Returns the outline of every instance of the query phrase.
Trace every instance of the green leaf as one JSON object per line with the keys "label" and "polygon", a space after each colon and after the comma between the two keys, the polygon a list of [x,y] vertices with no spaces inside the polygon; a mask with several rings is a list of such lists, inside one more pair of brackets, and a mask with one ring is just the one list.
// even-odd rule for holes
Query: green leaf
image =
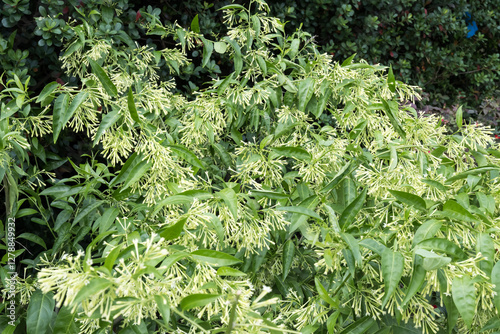
{"label": "green leaf", "polygon": [[197,307],[201,307],[209,304],[218,299],[221,295],[217,294],[192,294],[182,299],[179,305],[182,310],[188,310]]}
{"label": "green leaf", "polygon": [[339,219],[339,225],[342,230],[346,231],[353,222],[356,216],[362,208],[366,200],[367,188],[365,188],[360,195],[357,196],[345,209],[342,213]]}
{"label": "green leaf", "polygon": [[382,256],[383,252],[388,248],[376,240],[375,240],[367,238],[360,241],[359,244],[360,245],[366,248],[367,248],[381,256]]}
{"label": "green leaf", "polygon": [[132,118],[135,122],[140,123],[140,119],[136,108],[133,95],[132,89],[130,86],[128,93],[127,100],[128,104],[128,108]]}
{"label": "green leaf", "polygon": [[452,200],[449,200],[444,204],[443,209],[443,213],[448,217],[453,218],[451,219],[467,222],[476,222],[477,220],[468,210],[463,207],[458,203]]}
{"label": "green leaf", "polygon": [[301,147],[273,147],[272,150],[273,151],[277,154],[281,156],[289,157],[290,158],[294,158],[298,160],[311,160],[311,154],[307,151]]}
{"label": "green leaf", "polygon": [[341,238],[346,242],[354,257],[355,261],[358,266],[361,266],[363,260],[360,251],[358,242],[351,234],[345,233],[340,233]]}
{"label": "green leaf", "polygon": [[249,191],[249,195],[251,196],[258,197],[265,197],[270,199],[279,200],[287,199],[292,195],[287,195],[289,194],[275,192],[262,190],[257,190],[253,189]]}
{"label": "green leaf", "polygon": [[246,276],[247,274],[239,270],[229,267],[220,267],[219,269],[218,267],[217,274],[219,276],[226,276],[239,277]]}
{"label": "green leaf", "polygon": [[144,161],[139,162],[130,172],[121,189],[121,191],[125,190],[126,189],[136,182],[144,175],[150,170],[153,165],[153,161],[142,160]]}
{"label": "green leaf", "polygon": [[339,307],[339,303],[335,301],[331,298],[326,290],[318,278],[319,277],[316,277],[314,278],[316,290],[318,293],[319,297],[330,305],[335,308],[337,308]]}
{"label": "green leaf", "polygon": [[113,285],[113,283],[108,280],[104,278],[95,278],[91,279],[89,283],[82,287],[73,300],[73,304],[80,304],[84,300],[91,297],[96,297],[99,293]]}
{"label": "green leaf", "polygon": [[381,98],[380,98],[382,102],[385,112],[394,128],[397,133],[404,139],[406,139],[406,134],[402,127],[401,126],[396,115],[399,113],[399,108],[397,102],[393,101],[387,101]]}
{"label": "green leaf", "polygon": [[242,262],[242,261],[231,255],[218,251],[205,249],[201,249],[190,253],[193,258],[198,261],[203,262],[215,266],[228,266]]}
{"label": "green leaf", "polygon": [[191,23],[191,29],[193,32],[200,33],[199,21],[198,14],[194,17],[194,18]]}
{"label": "green leaf", "polygon": [[310,209],[300,206],[288,206],[284,207],[277,207],[276,210],[281,211],[285,211],[298,214],[300,215],[304,215],[315,218],[321,220],[321,217],[314,211]]}
{"label": "green leaf", "polygon": [[351,65],[352,61],[356,55],[356,53],[354,54],[345,60],[341,65],[343,67],[350,65]]}
{"label": "green leaf", "polygon": [[39,290],[36,290],[31,296],[26,316],[26,329],[28,333],[33,334],[45,334],[49,327],[52,317],[54,310],[55,305],[55,301],[53,298],[53,293],[51,292],[44,294]]}
{"label": "green leaf", "polygon": [[287,53],[290,59],[292,59],[298,54],[300,45],[300,40],[295,38],[296,39],[293,39],[290,45],[290,48]]}
{"label": "green leaf", "polygon": [[367,120],[365,119],[360,119],[354,128],[350,131],[349,136],[350,139],[354,141],[355,140],[359,137],[359,136],[365,129],[367,125]]}
{"label": "green leaf", "polygon": [[389,89],[392,93],[395,93],[396,89],[396,84],[395,79],[392,68],[392,64],[389,69],[387,80],[387,84]]}
{"label": "green leaf", "polygon": [[493,268],[491,274],[491,283],[495,285],[496,286],[492,289],[496,294],[494,297],[494,304],[498,312],[500,313],[500,261],[498,261]]}
{"label": "green leaf", "polygon": [[45,100],[50,97],[50,96],[60,85],[60,84],[56,82],[52,82],[48,84],[42,89],[42,90],[39,96],[37,97],[36,102],[37,103],[43,102]]}
{"label": "green leaf", "polygon": [[117,177],[116,177],[110,182],[110,186],[114,186],[125,181],[127,179],[131,172],[133,168],[134,167],[142,160],[141,158],[137,158],[138,155],[135,151],[127,160],[123,166],[122,167]]}
{"label": "green leaf", "polygon": [[433,238],[435,235],[440,229],[442,225],[442,222],[437,220],[431,220],[427,221],[419,227],[415,233],[413,241],[413,246],[417,245],[418,244],[422,241],[424,240]]}
{"label": "green leaf", "polygon": [[240,47],[237,42],[233,40],[228,37],[224,37],[224,40],[232,46],[234,51],[233,59],[234,65],[234,74],[236,77],[240,74],[243,67],[243,60]]}
{"label": "green leaf", "polygon": [[415,294],[420,291],[423,283],[424,283],[426,275],[426,271],[423,266],[423,258],[417,254],[414,258],[413,269],[410,283],[406,292],[405,297],[402,304],[403,309],[406,305]]}
{"label": "green leaf", "polygon": [[303,112],[305,112],[305,108],[307,104],[313,95],[315,82],[312,78],[308,77],[300,81],[298,89],[298,104],[297,109]]}
{"label": "green leaf", "polygon": [[238,202],[236,194],[234,190],[230,188],[226,188],[219,191],[221,192],[216,193],[216,196],[224,200],[224,201],[226,205],[229,209],[232,214],[233,217],[236,221],[238,218]]}
{"label": "green leaf", "polygon": [[203,163],[198,159],[194,153],[187,148],[181,145],[166,145],[166,147],[170,148],[175,154],[193,166],[197,168],[203,169],[204,167]]}
{"label": "green leaf", "polygon": [[94,146],[98,143],[101,137],[104,133],[107,130],[119,120],[121,116],[119,109],[117,109],[103,116],[103,117],[100,124],[95,136],[93,143]]}
{"label": "green leaf", "polygon": [[486,275],[490,276],[492,271],[494,262],[495,254],[495,246],[494,242],[489,233],[479,232],[476,241],[476,251],[481,253],[486,259],[479,262],[479,266],[482,271],[486,273]]}
{"label": "green leaf", "polygon": [[446,192],[448,188],[441,183],[437,181],[428,179],[421,179],[422,182],[427,184],[435,188],[444,192]]}
{"label": "green leaf", "polygon": [[114,265],[122,249],[121,245],[117,245],[119,246],[114,247],[107,255],[105,260],[104,267],[108,269],[110,271],[112,271]]}
{"label": "green leaf", "polygon": [[36,235],[31,233],[25,232],[16,237],[19,238],[25,239],[42,246],[45,249],[47,249],[45,242],[42,238]]}
{"label": "green leaf", "polygon": [[391,296],[395,293],[400,281],[403,274],[404,268],[404,257],[399,252],[395,252],[388,248],[382,255],[381,265],[383,278],[385,287],[385,294],[382,303],[382,308],[384,308],[388,301]]}
{"label": "green leaf", "polygon": [[399,191],[393,190],[388,190],[397,200],[401,202],[414,207],[419,210],[424,211],[426,211],[426,204],[424,200],[419,196],[406,192]]}
{"label": "green leaf", "polygon": [[223,7],[217,10],[224,10],[235,9],[246,10],[246,8],[240,5],[234,4],[230,4],[232,5],[227,5]]}
{"label": "green leaf", "polygon": [[390,151],[390,164],[388,170],[390,172],[394,171],[396,169],[398,162],[398,154],[395,146],[393,145],[389,145]]}
{"label": "green leaf", "polygon": [[347,176],[351,173],[358,167],[359,163],[358,161],[354,162],[352,161],[349,163],[344,165],[335,176],[331,182],[322,189],[321,189],[320,193],[324,193],[328,192],[333,189]]}
{"label": "green leaf", "polygon": [[80,333],[79,328],[76,323],[75,319],[78,313],[76,312],[71,312],[69,308],[64,305],[59,311],[55,321],[54,326],[53,333],[70,334],[76,334]]}
{"label": "green leaf", "polygon": [[100,65],[96,63],[93,59],[89,58],[89,63],[92,67],[92,71],[97,77],[103,86],[105,90],[110,96],[115,97],[119,94],[116,87],[112,82],[106,73]]}
{"label": "green leaf", "polygon": [[365,316],[357,320],[351,324],[347,327],[341,332],[338,334],[363,334],[367,332],[376,322],[373,318],[369,316]]}
{"label": "green leaf", "polygon": [[89,205],[84,207],[83,209],[79,211],[74,220],[72,224],[72,227],[76,225],[81,220],[92,212],[94,211],[103,204],[105,203],[105,201],[99,200]]}
{"label": "green leaf", "polygon": [[167,297],[163,295],[155,295],[154,298],[163,321],[166,326],[169,323],[170,319],[170,304]]}
{"label": "green leaf", "polygon": [[171,240],[175,239],[180,236],[183,230],[185,224],[187,220],[187,218],[182,218],[176,223],[174,225],[163,228],[157,233],[166,240]]}
{"label": "green leaf", "polygon": [[451,262],[451,258],[449,257],[445,257],[429,251],[420,248],[415,250],[415,254],[419,255],[423,258],[423,262],[422,264],[423,268],[427,271],[438,269],[450,263]]}
{"label": "green leaf", "polygon": [[427,239],[420,242],[416,247],[440,252],[448,254],[454,261],[460,260],[459,261],[466,259],[466,255],[462,249],[457,245],[450,241],[446,239],[436,238],[430,238],[432,239]]}
{"label": "green leaf", "polygon": [[283,281],[285,280],[289,273],[295,252],[295,245],[292,240],[288,240],[284,245],[282,257],[283,269]]}
{"label": "green leaf", "polygon": [[203,47],[203,52],[202,67],[205,67],[209,62],[214,49],[214,43],[211,41],[204,39],[206,38],[201,38],[203,42],[204,48]]}
{"label": "green leaf", "polygon": [[458,128],[460,129],[462,127],[463,123],[463,115],[462,106],[461,106],[457,109],[456,114],[456,123]]}
{"label": "green leaf", "polygon": [[66,112],[64,116],[63,123],[63,127],[71,118],[76,111],[81,105],[83,103],[86,101],[89,95],[87,92],[79,92],[73,99]]}
{"label": "green leaf", "polygon": [[62,94],[60,94],[54,103],[53,116],[53,135],[54,143],[56,143],[58,137],[63,127],[64,123],[65,116],[69,105],[69,96],[66,92]]}
{"label": "green leaf", "polygon": [[476,289],[473,280],[469,276],[465,275],[463,276],[454,278],[451,286],[452,292],[452,297],[455,304],[459,312],[467,326],[470,330],[472,324],[475,313],[476,305]]}
{"label": "green leaf", "polygon": [[446,180],[445,184],[449,184],[457,180],[463,179],[468,177],[470,175],[474,175],[483,174],[489,171],[500,170],[500,166],[483,166],[485,167],[481,167],[473,168],[461,173],[449,178]]}
{"label": "green leaf", "polygon": [[221,42],[220,40],[220,42],[216,42],[214,43],[214,47],[215,51],[219,53],[220,54],[224,54],[226,52],[227,48],[227,44],[225,42]]}

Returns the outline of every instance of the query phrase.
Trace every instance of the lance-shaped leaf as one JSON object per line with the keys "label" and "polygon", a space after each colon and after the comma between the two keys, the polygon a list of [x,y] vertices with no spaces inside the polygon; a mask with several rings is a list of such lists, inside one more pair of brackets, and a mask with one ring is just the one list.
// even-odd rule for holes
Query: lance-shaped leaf
{"label": "lance-shaped leaf", "polygon": [[39,334],[45,334],[49,327],[52,317],[54,310],[55,302],[53,298],[53,293],[51,292],[44,294],[39,290],[36,290],[31,297],[30,300],[26,316],[26,329],[28,333]]}
{"label": "lance-shaped leaf", "polygon": [[60,132],[62,130],[64,123],[65,115],[67,111],[69,103],[69,96],[66,92],[62,94],[60,94],[54,103],[53,116],[53,135],[54,143],[56,142]]}
{"label": "lance-shaped leaf", "polygon": [[402,304],[403,309],[406,305],[415,294],[420,291],[420,289],[425,280],[426,272],[423,266],[423,258],[416,254],[414,258],[413,269],[410,283],[406,292],[405,297]]}
{"label": "lance-shaped leaf", "polygon": [[345,241],[352,253],[354,257],[355,261],[358,266],[362,266],[362,257],[360,251],[358,242],[351,234],[345,233],[340,233],[341,238]]}
{"label": "lance-shaped leaf", "polygon": [[36,102],[37,103],[42,102],[51,96],[54,91],[60,86],[60,84],[56,82],[52,82],[48,84],[42,89],[42,90],[39,96],[37,97]]}
{"label": "lance-shaped leaf", "polygon": [[345,60],[341,65],[343,67],[350,65],[351,65],[352,61],[356,55],[356,53],[354,54]]}
{"label": "lance-shaped leaf", "polygon": [[216,193],[216,196],[224,200],[224,201],[226,205],[229,209],[235,220],[239,219],[238,218],[238,203],[237,196],[234,190],[230,188],[226,188],[219,191],[221,192]]}
{"label": "lance-shaped leaf", "polygon": [[153,161],[151,161],[144,160],[139,163],[132,169],[125,182],[121,190],[122,191],[126,189],[139,180],[142,176],[146,174],[146,172],[150,170],[153,165]]}
{"label": "lance-shaped leaf", "polygon": [[198,261],[203,262],[215,266],[228,266],[242,262],[242,261],[231,255],[219,251],[204,249],[200,249],[202,250],[197,250],[190,253],[193,258]]}
{"label": "lance-shaped leaf", "polygon": [[404,270],[404,257],[399,252],[395,252],[390,249],[386,249],[382,255],[381,265],[382,269],[382,275],[384,280],[385,290],[385,294],[382,303],[382,307],[383,309],[389,300],[389,299],[395,292],[398,286]]}
{"label": "lance-shaped leaf", "polygon": [[201,307],[209,304],[218,299],[221,296],[218,294],[192,294],[182,299],[179,305],[182,311],[183,310],[188,310],[197,307]]}
{"label": "lance-shaped leaf", "polygon": [[283,250],[282,260],[283,266],[283,280],[285,280],[289,273],[295,252],[295,245],[292,240],[288,240],[285,244]]}
{"label": "lance-shaped leaf", "polygon": [[76,334],[80,333],[79,328],[76,323],[76,318],[79,312],[73,312],[67,307],[62,307],[59,311],[56,319],[54,324],[53,333]]}
{"label": "lance-shaped leaf", "polygon": [[96,75],[105,90],[110,96],[115,97],[119,94],[118,93],[117,89],[101,66],[96,62],[90,58],[89,57],[89,62],[92,68],[92,72]]}
{"label": "lance-shaped leaf", "polygon": [[93,143],[94,146],[98,143],[101,137],[104,133],[107,130],[112,126],[120,119],[121,115],[118,109],[115,110],[105,115],[102,119],[98,129],[95,136]]}
{"label": "lance-shaped leaf", "polygon": [[200,33],[200,29],[199,22],[198,13],[194,18],[191,23],[191,30],[196,33]]}
{"label": "lance-shaped leaf", "polygon": [[463,113],[462,106],[461,106],[457,109],[456,114],[456,123],[458,128],[461,128],[463,124]]}
{"label": "lance-shaped leaf", "polygon": [[232,39],[228,37],[224,37],[224,40],[231,45],[234,51],[233,59],[234,65],[234,74],[236,77],[240,74],[243,67],[243,60],[241,51],[240,47],[237,42]]}
{"label": "lance-shaped leaf", "polygon": [[381,98],[384,110],[395,130],[403,139],[406,139],[406,134],[402,127],[397,118],[397,114],[399,110],[397,102],[393,101],[387,101]]}
{"label": "lance-shaped leaf", "polygon": [[399,201],[406,204],[414,207],[419,210],[424,211],[426,211],[426,204],[424,200],[419,196],[406,192],[399,191],[393,190],[389,190],[390,193]]}
{"label": "lance-shaped leaf", "polygon": [[214,43],[202,37],[201,38],[201,39],[203,43],[203,50],[202,67],[205,67],[209,62],[214,49]]}
{"label": "lance-shaped leaf", "polygon": [[306,107],[314,92],[314,81],[311,77],[303,79],[299,84],[298,91],[298,104],[297,109],[303,112],[305,111],[305,107]]}
{"label": "lance-shaped leaf", "polygon": [[239,277],[246,276],[247,274],[239,270],[229,267],[221,267],[217,269],[217,275],[220,276],[226,276]]}
{"label": "lance-shaped leaf", "polygon": [[496,286],[492,289],[496,294],[494,297],[494,303],[497,310],[500,314],[500,261],[498,261],[493,268],[491,274],[491,282]]}
{"label": "lance-shaped leaf", "polygon": [[414,246],[418,244],[422,241],[424,240],[433,238],[435,235],[440,229],[442,225],[442,222],[437,220],[431,220],[427,221],[419,227],[415,233],[413,240],[413,244]]}
{"label": "lance-shaped leaf", "polygon": [[319,277],[315,277],[315,282],[316,290],[321,299],[323,300],[335,308],[338,308],[339,306],[338,302],[337,302],[331,298],[326,290],[318,278]]}
{"label": "lance-shaped leaf", "polygon": [[367,189],[365,188],[344,210],[341,215],[339,219],[339,225],[342,230],[345,231],[347,230],[354,220],[356,216],[362,208],[364,204],[366,199]]}
{"label": "lance-shaped leaf", "polygon": [[467,222],[474,222],[478,220],[466,209],[458,203],[452,200],[448,200],[444,205],[442,214],[452,219]]}
{"label": "lance-shaped leaf", "polygon": [[293,213],[297,213],[297,214],[309,216],[321,220],[321,217],[314,211],[310,209],[300,206],[288,206],[284,207],[277,207],[276,210],[281,211],[285,211]]}
{"label": "lance-shaped leaf", "polygon": [[94,278],[86,285],[82,287],[75,297],[73,301],[74,304],[79,304],[84,300],[92,296],[94,297],[101,292],[112,286],[112,282],[104,278]]}
{"label": "lance-shaped leaf", "polygon": [[473,281],[468,275],[464,275],[461,277],[454,277],[451,287],[452,291],[452,297],[455,304],[466,325],[470,329],[472,324],[476,309],[476,289]]}
{"label": "lance-shaped leaf", "polygon": [[458,174],[454,176],[447,179],[445,183],[449,184],[457,180],[463,179],[468,177],[470,175],[474,175],[483,174],[489,171],[498,170],[500,170],[500,166],[482,166],[484,167],[479,167],[470,169],[464,172]]}
{"label": "lance-shaped leaf", "polygon": [[69,121],[76,111],[81,105],[82,103],[86,101],[89,95],[87,92],[79,92],[73,99],[66,112],[64,116],[63,123],[63,127]]}
{"label": "lance-shaped leaf", "polygon": [[387,80],[387,84],[389,89],[392,93],[395,93],[396,89],[396,84],[395,79],[392,68],[392,64],[389,69]]}
{"label": "lance-shaped leaf", "polygon": [[193,166],[197,168],[204,168],[204,167],[203,163],[199,160],[195,154],[187,148],[181,145],[167,145],[166,147],[170,148],[176,155],[180,157],[184,160],[189,163]]}
{"label": "lance-shaped leaf", "polygon": [[486,273],[486,275],[490,276],[493,267],[495,255],[495,245],[493,240],[489,234],[484,232],[479,232],[476,241],[476,251],[482,255],[486,259],[479,262],[479,266],[482,271]]}
{"label": "lance-shaped leaf", "polygon": [[421,241],[416,247],[418,248],[422,248],[427,250],[431,250],[443,253],[445,253],[449,256],[455,261],[460,260],[464,260],[466,257],[466,255],[462,249],[457,245],[447,239],[435,238],[425,240]]}
{"label": "lance-shaped leaf", "polygon": [[373,318],[369,316],[365,316],[357,320],[348,326],[341,332],[338,334],[362,334],[367,333],[367,332],[376,322]]}
{"label": "lance-shaped leaf", "polygon": [[167,297],[163,295],[155,295],[154,298],[161,316],[164,323],[164,324],[168,324],[170,320],[170,305],[169,301]]}
{"label": "lance-shaped leaf", "polygon": [[128,108],[132,118],[135,122],[140,123],[140,119],[136,108],[133,95],[132,89],[130,86],[128,93],[127,100],[128,104]]}
{"label": "lance-shaped leaf", "polygon": [[171,240],[175,239],[179,237],[183,230],[185,224],[187,220],[187,218],[182,218],[176,223],[174,225],[163,228],[158,232],[159,235],[166,240]]}
{"label": "lance-shaped leaf", "polygon": [[328,184],[322,189],[321,189],[320,193],[324,193],[329,191],[333,189],[347,176],[351,173],[359,166],[360,162],[358,161],[351,161],[351,162],[343,166],[335,176],[332,181]]}
{"label": "lance-shaped leaf", "polygon": [[277,154],[281,156],[289,157],[290,158],[294,158],[298,160],[306,160],[306,161],[311,159],[311,154],[307,151],[301,147],[275,147],[271,149]]}
{"label": "lance-shaped leaf", "polygon": [[448,257],[442,256],[430,251],[423,249],[420,248],[415,250],[415,254],[419,255],[423,258],[423,262],[422,265],[425,270],[429,271],[433,270],[438,269],[450,263],[452,258]]}

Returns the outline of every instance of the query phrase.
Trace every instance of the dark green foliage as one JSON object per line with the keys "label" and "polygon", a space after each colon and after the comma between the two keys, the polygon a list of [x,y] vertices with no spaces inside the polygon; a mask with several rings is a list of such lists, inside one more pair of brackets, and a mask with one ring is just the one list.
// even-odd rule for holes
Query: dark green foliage
{"label": "dark green foliage", "polygon": [[[432,104],[440,106],[444,104],[465,103],[471,107],[477,108],[485,98],[494,96],[499,80],[499,61],[498,44],[500,40],[500,30],[498,24],[500,17],[497,9],[500,4],[499,0],[471,1],[455,1],[437,0],[431,1],[409,0],[368,0],[364,1],[352,0],[269,0],[274,15],[288,22],[286,27],[288,33],[295,31],[299,26],[316,37],[317,42],[338,61],[342,61],[354,53],[371,63],[392,64],[396,79],[421,86],[428,95],[428,101]],[[471,38],[467,38],[466,12],[470,13],[479,30]]]}

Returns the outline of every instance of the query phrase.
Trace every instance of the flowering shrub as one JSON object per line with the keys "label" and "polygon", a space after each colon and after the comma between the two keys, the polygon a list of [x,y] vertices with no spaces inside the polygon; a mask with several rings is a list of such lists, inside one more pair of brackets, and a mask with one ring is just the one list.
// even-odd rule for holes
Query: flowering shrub
{"label": "flowering shrub", "polygon": [[[419,98],[419,89],[396,80],[391,67],[353,62],[353,56],[340,64],[319,50],[309,34],[300,30],[286,36],[282,21],[268,15],[269,8],[263,0],[253,0],[248,8],[235,4],[223,7],[227,35],[216,40],[202,34],[196,17],[188,29],[162,24],[155,14],[143,12],[146,31],[177,46],[160,49],[99,38],[85,22],[71,26],[75,33],[60,61],[77,85],[49,83],[33,98],[26,83],[15,76],[1,93],[0,162],[7,217],[23,223],[27,217],[41,226],[39,234],[32,228],[17,237],[41,251],[21,260],[26,272],[14,284],[17,317],[11,326],[9,317],[3,316],[0,329],[33,333],[95,333],[130,332],[149,333],[303,333],[476,332],[499,329],[500,268],[499,255],[500,147],[491,138],[491,130],[483,125],[464,122],[460,110],[456,115],[457,132],[449,134],[437,117],[420,115],[412,108],[397,103]],[[207,66],[220,53],[229,57],[234,67],[228,76],[216,77],[187,98],[173,80],[160,80],[159,70],[180,73],[191,64],[187,51],[203,45],[202,66]],[[62,131],[84,132],[96,153],[78,165],[70,161],[73,170],[63,178],[37,166],[49,160],[51,143],[63,141]],[[9,288],[7,265],[0,270],[3,286]]]}

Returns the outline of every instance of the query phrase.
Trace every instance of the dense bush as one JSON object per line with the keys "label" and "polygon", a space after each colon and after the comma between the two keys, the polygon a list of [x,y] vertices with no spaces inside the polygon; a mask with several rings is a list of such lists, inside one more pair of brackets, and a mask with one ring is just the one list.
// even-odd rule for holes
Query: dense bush
{"label": "dense bush", "polygon": [[499,73],[500,14],[496,9],[500,4],[499,0],[471,1],[462,0],[453,2],[442,0],[427,1],[413,0],[369,0],[365,1],[351,0],[271,0],[274,15],[287,22],[287,31],[291,32],[300,26],[315,36],[318,43],[323,46],[323,50],[334,54],[334,59],[341,61],[354,53],[360,58],[372,63],[392,64],[397,79],[409,83],[421,86],[429,96],[427,101],[440,107],[444,104],[465,103],[470,107],[477,109],[483,100],[498,95]]}
{"label": "dense bush", "polygon": [[[3,309],[15,304],[15,320],[0,315],[0,331],[20,333],[182,333],[215,332],[238,333],[471,333],[500,330],[500,260],[499,256],[500,146],[493,141],[490,131],[480,124],[464,123],[462,109],[456,110],[456,132],[451,133],[436,116],[425,117],[403,103],[419,97],[419,89],[396,80],[391,68],[346,59],[341,64],[319,51],[310,34],[299,30],[287,36],[282,21],[267,14],[268,6],[261,0],[253,0],[248,9],[237,4],[224,7],[225,36],[203,35],[199,17],[194,16],[187,29],[163,22],[161,11],[152,8],[131,14],[139,35],[112,30],[124,8],[99,7],[102,14],[81,11],[82,18],[67,24],[67,35],[59,60],[64,81],[44,83],[40,92],[31,92],[28,73],[21,78],[14,72],[4,74],[5,87],[0,93],[0,175],[5,213],[1,215],[3,248],[16,257],[14,266],[7,254],[2,259]],[[15,218],[17,244],[15,253],[9,251],[9,218]],[[76,135],[87,143],[63,151]],[[230,73],[219,76],[216,61]],[[21,276],[10,286],[11,271]]]}

